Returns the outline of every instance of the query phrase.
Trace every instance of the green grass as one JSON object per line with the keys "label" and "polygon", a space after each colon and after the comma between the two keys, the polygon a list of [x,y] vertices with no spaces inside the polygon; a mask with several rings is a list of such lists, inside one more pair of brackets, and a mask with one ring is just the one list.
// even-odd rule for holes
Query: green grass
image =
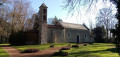
{"label": "green grass", "polygon": [[[120,51],[119,51],[114,48],[111,47],[115,47],[114,44],[102,43],[94,43],[94,45],[82,46],[78,48],[70,48],[72,49],[64,52],[69,52],[69,56],[63,56],[66,57],[119,57],[118,53],[116,52],[120,52]],[[54,56],[57,57],[62,57],[60,56]]]}
{"label": "green grass", "polygon": [[36,48],[42,50],[44,50],[50,48],[50,47],[48,46],[53,45],[56,47],[67,46],[69,44],[74,44],[72,43],[49,43],[51,44],[46,44],[34,45],[30,45],[18,46],[13,46],[13,47],[18,49],[18,50],[22,51],[29,48]]}
{"label": "green grass", "polygon": [[[64,51],[69,53],[69,56],[61,56],[64,57],[119,57],[118,53],[116,52],[120,52],[120,51],[119,51],[114,48],[111,47],[115,47],[114,44],[106,43],[94,43],[94,45],[81,46],[78,48],[71,48],[71,50],[66,50],[68,51],[64,50]],[[44,50],[50,48],[49,46],[51,45],[55,45],[55,47],[67,46],[69,44],[76,44],[74,43],[51,43],[49,44],[35,45],[31,45],[17,46],[12,46],[14,47],[21,51],[22,51],[29,48],[37,48],[41,50]],[[62,57],[60,56],[53,56],[56,57]]]}
{"label": "green grass", "polygon": [[9,55],[4,49],[3,50],[1,46],[6,45],[10,45],[8,44],[0,44],[0,57],[9,57]]}

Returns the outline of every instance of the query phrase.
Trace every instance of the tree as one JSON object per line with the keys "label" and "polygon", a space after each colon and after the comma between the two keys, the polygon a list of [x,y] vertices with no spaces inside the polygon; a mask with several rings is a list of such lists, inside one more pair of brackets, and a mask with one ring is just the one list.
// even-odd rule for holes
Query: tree
{"label": "tree", "polygon": [[[9,10],[7,9],[10,9],[8,5],[6,5],[11,3],[8,3],[8,0],[0,0],[0,29],[1,27],[0,32],[0,39],[3,40],[3,38],[5,42],[8,42],[8,38],[10,34],[10,29],[11,31],[10,27],[11,29],[10,25],[11,24],[7,22],[9,18],[8,14],[9,16]],[[0,42],[4,42],[2,41],[0,41]]]}
{"label": "tree", "polygon": [[4,3],[8,0],[0,0],[0,5],[4,5],[2,4]]}
{"label": "tree", "polygon": [[10,24],[2,20],[0,23],[0,43],[7,42],[8,42],[8,36],[10,35],[10,31],[9,27],[10,29]]}
{"label": "tree", "polygon": [[34,28],[34,19],[27,19],[27,21],[26,21],[24,30],[27,31],[25,30],[30,30]]}
{"label": "tree", "polygon": [[102,43],[100,42],[104,42],[104,37],[105,33],[104,30],[104,26],[102,27],[97,27],[93,29],[93,33],[95,42]]}
{"label": "tree", "polygon": [[57,24],[55,23],[59,20],[58,19],[55,15],[53,22],[52,20],[52,25]]}
{"label": "tree", "polygon": [[30,27],[32,23],[33,26],[33,19],[31,19],[32,17],[31,18],[33,11],[31,9],[30,4],[31,3],[26,1],[20,0],[11,0],[11,4],[8,6],[12,7],[10,9],[9,17],[9,21],[8,21],[11,25],[11,34],[9,38],[9,41],[11,45],[20,45],[24,43],[23,32],[25,29],[26,28]]}
{"label": "tree", "polygon": [[99,14],[96,18],[98,22],[98,25],[96,26],[105,26],[107,34],[106,35],[107,37],[105,38],[108,38],[109,28],[110,30],[110,25],[112,25],[111,21],[113,21],[112,18],[113,20],[114,16],[112,13],[112,9],[110,8],[104,8],[100,9],[100,10]]}
{"label": "tree", "polygon": [[[76,11],[78,11],[79,14],[81,7],[82,6],[83,6],[87,8],[89,11],[90,9],[92,6],[92,5],[96,6],[96,2],[97,4],[98,0],[65,0],[64,3],[64,7],[63,8],[68,10],[68,13],[72,13],[72,14]],[[104,1],[106,0],[102,0]]]}
{"label": "tree", "polygon": [[[31,17],[33,12],[31,7],[30,6],[30,2],[25,1],[21,0],[0,0],[0,33],[3,33],[1,34],[0,34],[0,38],[2,36],[6,36],[7,35],[8,36],[13,33],[13,34],[18,32],[21,31],[22,31],[26,28],[31,28],[32,26],[30,25],[33,25],[33,21],[32,17]],[[20,37],[16,37],[17,39]]]}
{"label": "tree", "polygon": [[12,0],[14,1],[11,0],[11,6],[14,6],[12,7],[11,7],[11,11],[9,17],[10,15],[10,20],[9,18],[11,25],[12,23],[12,30],[17,32],[17,31],[25,29],[24,28],[25,23],[26,25],[26,20],[29,19],[30,19],[30,17],[29,13],[33,12],[28,10],[32,8],[30,8],[30,4],[31,3],[20,0]]}
{"label": "tree", "polygon": [[33,14],[32,17],[32,18],[34,21],[34,23],[33,28],[36,29],[39,27],[39,22],[38,15],[37,14]]}
{"label": "tree", "polygon": [[115,42],[117,50],[118,49],[120,49],[120,1],[118,0],[112,0],[115,5],[116,3],[117,8],[117,12],[118,11],[116,15],[116,17],[118,21],[118,23],[116,25],[116,29],[113,29],[112,32],[113,33],[115,37]]}
{"label": "tree", "polygon": [[64,20],[60,19],[58,21],[62,22]]}
{"label": "tree", "polygon": [[52,21],[55,19],[51,17],[52,18],[48,18],[47,23],[50,25],[52,25]]}
{"label": "tree", "polygon": [[62,19],[58,19],[55,15],[54,19],[53,19],[51,24],[53,25],[57,24],[55,23],[59,21],[62,22]]}
{"label": "tree", "polygon": [[56,16],[53,18],[48,18],[47,23],[51,25],[56,25],[54,24],[58,21],[62,22],[64,20],[60,19],[59,20]]}

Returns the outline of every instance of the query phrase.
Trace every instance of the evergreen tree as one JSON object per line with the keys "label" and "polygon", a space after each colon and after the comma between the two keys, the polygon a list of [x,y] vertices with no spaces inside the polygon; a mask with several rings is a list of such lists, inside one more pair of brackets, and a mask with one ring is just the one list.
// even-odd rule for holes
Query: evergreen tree
{"label": "evergreen tree", "polygon": [[52,25],[55,25],[58,20],[58,19],[55,15],[53,22],[52,20]]}
{"label": "evergreen tree", "polygon": [[104,38],[105,34],[104,27],[97,27],[93,29],[93,33],[95,42],[99,43],[103,43],[104,42]]}

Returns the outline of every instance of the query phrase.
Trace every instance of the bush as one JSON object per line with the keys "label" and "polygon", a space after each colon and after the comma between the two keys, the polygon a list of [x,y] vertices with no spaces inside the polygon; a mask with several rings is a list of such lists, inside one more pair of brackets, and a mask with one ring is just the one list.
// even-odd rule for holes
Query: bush
{"label": "bush", "polygon": [[86,42],[84,45],[85,46],[87,46]]}
{"label": "bush", "polygon": [[72,45],[72,47],[77,47],[78,49],[79,45],[75,44],[77,45]]}
{"label": "bush", "polygon": [[54,45],[50,45],[51,48],[54,48]]}
{"label": "bush", "polygon": [[25,50],[20,53],[32,53],[39,52],[39,49],[25,49]]}
{"label": "bush", "polygon": [[58,51],[60,52],[56,52],[52,55],[55,56],[68,56],[70,54],[68,52],[64,52],[61,50]]}
{"label": "bush", "polygon": [[70,50],[70,47],[62,47],[61,50]]}
{"label": "bush", "polygon": [[12,45],[23,45],[25,41],[23,37],[23,31],[19,31],[17,32],[12,32],[9,38],[9,43]]}

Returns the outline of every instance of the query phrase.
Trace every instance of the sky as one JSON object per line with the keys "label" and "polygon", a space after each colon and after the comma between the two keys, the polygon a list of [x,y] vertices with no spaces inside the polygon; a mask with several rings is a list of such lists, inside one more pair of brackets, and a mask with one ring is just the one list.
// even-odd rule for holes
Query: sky
{"label": "sky", "polygon": [[[63,1],[65,0],[27,0],[31,2],[31,5],[32,7],[36,14],[37,13],[38,13],[40,5],[43,3],[47,4],[45,5],[48,6],[48,16],[46,17],[51,18],[55,18],[53,17],[57,16],[57,18],[61,19],[65,22],[74,23],[78,24],[82,24],[85,23],[89,28],[90,22],[93,24],[94,27],[96,22],[95,18],[97,15],[99,11],[99,9],[103,8],[104,7],[111,7],[112,9],[114,12],[112,13],[116,13],[116,10],[115,5],[113,5],[111,6],[110,3],[110,2],[105,3],[105,6],[102,1],[103,0],[98,0],[100,1],[96,4],[96,8],[95,6],[92,6],[91,12],[89,9],[89,12],[86,13],[86,10],[82,8],[81,11],[82,12],[76,12],[78,11],[74,12],[74,15],[72,15],[68,16],[67,10],[63,9],[62,5],[63,6],[64,5]],[[78,13],[80,13],[80,14],[78,17]]]}
{"label": "sky", "polygon": [[57,16],[58,18],[62,18],[66,16],[65,15],[68,13],[64,10],[63,10],[62,6],[63,2],[63,0],[43,0],[45,1],[41,0],[29,0],[31,3],[32,8],[33,8],[36,13],[39,11],[39,8],[43,2],[44,3],[45,3],[47,7],[48,5],[48,18],[51,18]]}

